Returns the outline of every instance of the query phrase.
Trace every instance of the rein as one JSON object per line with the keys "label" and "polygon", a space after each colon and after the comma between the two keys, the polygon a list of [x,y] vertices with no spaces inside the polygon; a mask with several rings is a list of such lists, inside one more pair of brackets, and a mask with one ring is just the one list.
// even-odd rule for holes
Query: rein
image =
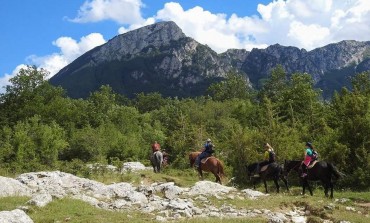
{"label": "rein", "polygon": [[288,176],[290,174],[291,170],[295,170],[297,167],[301,165],[301,162],[299,162],[289,170],[287,174]]}

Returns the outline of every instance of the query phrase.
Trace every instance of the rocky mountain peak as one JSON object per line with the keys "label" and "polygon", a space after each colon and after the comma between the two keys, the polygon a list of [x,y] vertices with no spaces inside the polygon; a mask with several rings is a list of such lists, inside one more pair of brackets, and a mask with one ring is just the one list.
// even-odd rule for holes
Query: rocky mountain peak
{"label": "rocky mountain peak", "polygon": [[120,61],[120,60],[129,58],[130,56],[137,55],[145,49],[149,47],[159,48],[160,46],[169,45],[171,41],[176,41],[182,38],[186,37],[180,28],[175,23],[171,21],[161,22],[146,26],[139,29],[133,30],[123,34],[121,34],[108,41],[107,43],[101,46],[99,50],[95,51],[92,56],[94,60],[99,62],[116,60]]}

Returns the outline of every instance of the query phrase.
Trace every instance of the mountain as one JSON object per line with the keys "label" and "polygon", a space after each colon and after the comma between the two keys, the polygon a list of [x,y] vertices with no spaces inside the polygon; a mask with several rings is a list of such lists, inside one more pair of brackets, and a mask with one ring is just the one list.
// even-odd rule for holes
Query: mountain
{"label": "mountain", "polygon": [[106,43],[87,52],[65,67],[49,80],[51,84],[62,86],[72,98],[84,98],[103,85],[109,84],[115,92],[131,97],[140,92],[159,92],[165,96],[192,97],[204,94],[211,83],[224,79],[228,72],[235,71],[245,75],[252,87],[259,88],[261,80],[268,77],[272,69],[280,63],[289,74],[296,72],[309,73],[313,78],[317,86],[324,90],[324,97],[330,97],[333,91],[349,85],[349,77],[359,72],[370,70],[370,42],[342,41],[309,51],[290,46],[272,45],[264,49],[255,49],[248,51],[241,49],[230,49],[223,53],[218,54],[210,48],[185,35],[179,27],[173,22],[162,22],[143,27],[117,36]]}
{"label": "mountain", "polygon": [[108,84],[118,93],[124,94],[130,97],[139,92],[160,92],[165,96],[175,96],[184,97],[203,94],[208,86],[215,81],[218,81],[234,68],[226,61],[222,60],[218,54],[207,46],[199,43],[193,39],[185,36],[181,29],[173,22],[161,22],[153,25],[147,26],[115,37],[106,43],[87,52],[78,58],[55,75],[49,81],[54,85],[59,85],[66,89],[69,96],[74,98],[87,97],[89,93],[99,89],[100,85]]}

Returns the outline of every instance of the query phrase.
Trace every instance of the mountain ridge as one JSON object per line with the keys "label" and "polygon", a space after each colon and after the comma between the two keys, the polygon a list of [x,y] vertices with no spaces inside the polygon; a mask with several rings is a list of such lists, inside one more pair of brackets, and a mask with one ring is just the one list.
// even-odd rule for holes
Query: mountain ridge
{"label": "mountain ridge", "polygon": [[[115,92],[131,97],[138,93],[158,92],[165,96],[192,97],[205,94],[210,84],[224,79],[227,73],[233,71],[240,73],[245,76],[250,85],[256,88],[261,88],[260,81],[268,77],[271,70],[280,63],[289,75],[295,72],[310,73],[317,87],[323,88],[325,96],[329,96],[333,91],[349,84],[349,77],[360,71],[370,70],[370,42],[360,42],[352,40],[345,40],[337,43],[333,43],[310,51],[291,46],[283,46],[279,44],[275,44],[263,49],[254,48],[250,51],[243,49],[231,49],[219,54],[210,48],[185,35],[175,23],[170,21],[153,24],[116,36],[106,43],[87,52],[65,67],[49,80],[52,85],[59,85],[66,89],[69,96],[73,98],[88,97],[90,93],[99,89],[101,85],[107,84],[111,86]],[[344,69],[347,73],[343,74]]]}

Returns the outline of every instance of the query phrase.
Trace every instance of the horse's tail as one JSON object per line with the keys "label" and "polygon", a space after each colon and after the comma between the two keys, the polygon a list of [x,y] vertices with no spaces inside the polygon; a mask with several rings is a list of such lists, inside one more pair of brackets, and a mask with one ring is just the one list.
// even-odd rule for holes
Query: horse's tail
{"label": "horse's tail", "polygon": [[159,151],[158,151],[154,153],[154,160],[155,160],[157,165],[161,165],[163,161],[163,153]]}
{"label": "horse's tail", "polygon": [[218,161],[218,173],[221,178],[225,176],[224,169],[224,167],[223,163],[219,160]]}
{"label": "horse's tail", "polygon": [[345,174],[340,172],[333,164],[329,163],[327,163],[329,168],[335,177],[338,179],[345,176]]}
{"label": "horse's tail", "polygon": [[163,154],[161,151],[158,155],[159,162],[162,166],[163,160]]}

